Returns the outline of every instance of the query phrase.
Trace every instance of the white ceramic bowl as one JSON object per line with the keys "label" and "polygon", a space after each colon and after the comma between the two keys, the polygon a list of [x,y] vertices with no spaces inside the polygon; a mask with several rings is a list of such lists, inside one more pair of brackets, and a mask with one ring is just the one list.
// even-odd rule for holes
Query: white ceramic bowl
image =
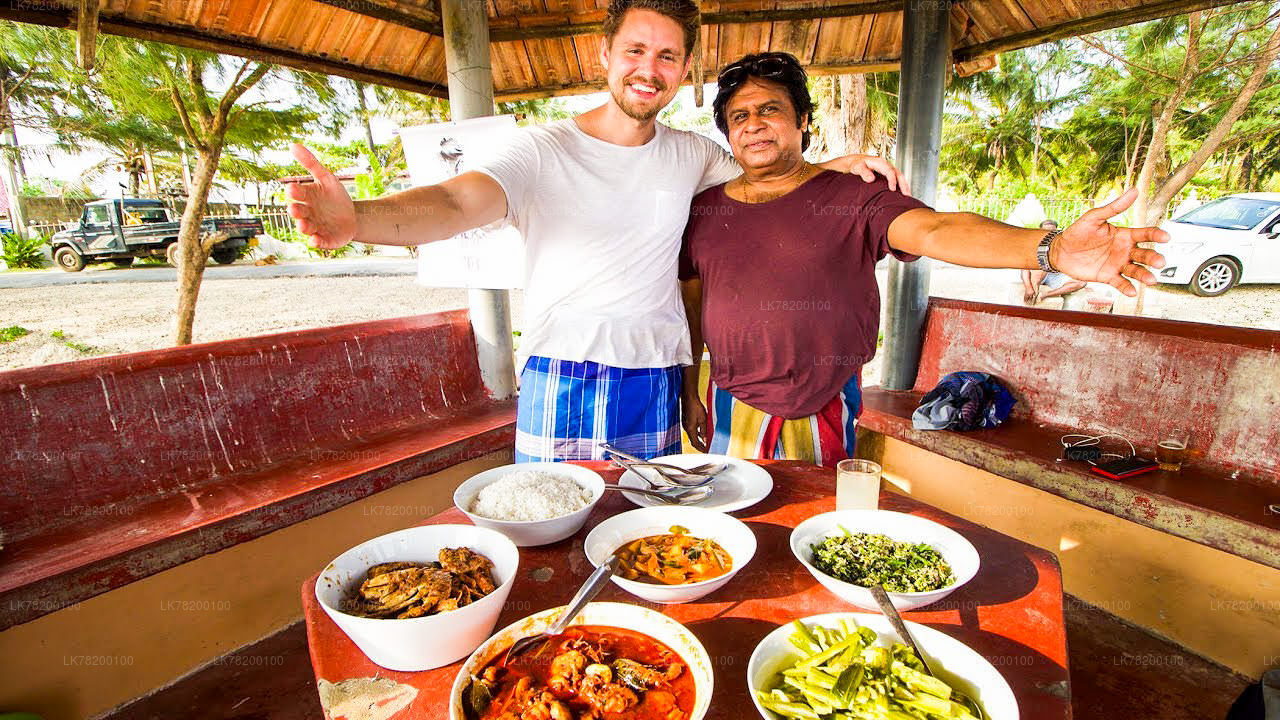
{"label": "white ceramic bowl", "polygon": [[[640,632],[664,644],[682,658],[688,671],[693,673],[696,694],[694,707],[689,720],[701,720],[709,709],[713,690],[713,673],[710,659],[705,649],[695,636],[681,624],[656,611],[630,604],[607,602],[594,602],[588,604],[570,624],[614,627]],[[472,653],[457,674],[450,695],[449,720],[466,720],[463,704],[463,696],[472,676],[477,674],[492,660],[521,637],[537,634],[548,628],[564,608],[557,607],[529,616],[502,629]]]}
{"label": "white ceramic bowl", "polygon": [[922,607],[940,601],[973,578],[979,567],[979,556],[972,544],[960,534],[931,520],[908,514],[881,510],[844,510],[821,514],[808,519],[796,527],[789,538],[793,554],[822,585],[842,599],[858,607],[878,612],[878,607],[868,588],[838,580],[815,567],[811,562],[812,554],[810,547],[827,537],[843,534],[843,527],[851,533],[869,533],[882,534],[901,542],[925,543],[937,550],[951,567],[957,581],[947,587],[927,592],[887,592],[895,608],[902,612]]}
{"label": "white ceramic bowl", "polygon": [[[597,473],[581,466],[565,463],[518,463],[490,469],[473,476],[461,484],[455,491],[453,498],[454,503],[475,525],[496,530],[504,534],[520,547],[545,545],[567,538],[582,528],[591,512],[604,493],[604,479]],[[555,474],[572,480],[590,493],[591,499],[586,506],[569,514],[547,520],[533,521],[506,521],[489,518],[471,513],[471,506],[481,489],[506,475],[518,471],[537,471]]]}
{"label": "white ceramic bowl", "polygon": [[[975,700],[982,706],[990,720],[1018,720],[1019,714],[1017,703],[1011,688],[999,672],[982,656],[962,643],[937,630],[909,621],[905,623],[929,665],[938,677]],[[752,700],[761,716],[769,720],[779,720],[780,716],[762,707],[755,692],[771,686],[773,677],[782,669],[801,659],[802,655],[788,640],[793,630],[789,623],[776,628],[758,644],[750,658],[747,669],[747,679]],[[858,613],[832,613],[800,619],[808,627],[838,628],[840,619],[852,618],[858,625],[873,629],[878,635],[877,645],[888,647],[900,640],[884,616]]]}
{"label": "white ceramic bowl", "polygon": [[[507,537],[493,530],[465,525],[428,525],[401,530],[366,541],[337,557],[321,573],[316,585],[316,597],[327,614],[373,662],[388,669],[402,671],[421,671],[449,664],[464,657],[482,643],[492,632],[518,571],[519,551]],[[466,547],[489,558],[494,564],[493,575],[498,588],[479,600],[453,611],[419,618],[397,619],[364,618],[345,613],[340,609],[342,599],[357,588],[372,565],[394,561],[428,562],[437,560],[439,550],[445,547]]]}
{"label": "white ceramic bowl", "polygon": [[673,525],[684,526],[693,537],[713,540],[728,552],[732,560],[731,570],[722,576],[701,582],[678,585],[664,585],[630,580],[614,575],[612,581],[633,595],[656,603],[669,604],[688,602],[698,599],[722,587],[751,560],[756,550],[756,539],[750,528],[740,520],[724,513],[697,507],[666,506],[635,509],[610,517],[593,528],[584,541],[584,550],[590,562],[597,567],[613,552],[630,541],[653,535],[668,534]]}

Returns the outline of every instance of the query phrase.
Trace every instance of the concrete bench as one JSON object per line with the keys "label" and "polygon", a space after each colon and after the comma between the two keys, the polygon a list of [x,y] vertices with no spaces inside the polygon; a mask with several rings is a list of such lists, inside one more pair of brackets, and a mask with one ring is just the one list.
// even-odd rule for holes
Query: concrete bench
{"label": "concrete bench", "polygon": [[[1280,516],[1272,507],[1280,498],[1280,332],[1140,318],[1029,309],[932,298],[925,324],[921,365],[913,391],[901,393],[871,387],[865,395],[861,426],[1127,519],[1280,569]],[[966,433],[915,431],[909,419],[921,396],[933,388],[943,375],[957,370],[978,370],[1000,377],[1019,400],[1008,423],[996,429]],[[1131,439],[1144,457],[1152,457],[1161,427],[1170,422],[1185,424],[1192,432],[1191,448],[1204,453],[1177,473],[1157,471],[1114,482],[1091,472],[1084,463],[1062,461],[1062,435],[1112,433]],[[1128,450],[1123,441],[1112,438],[1103,441],[1110,450]]]}
{"label": "concrete bench", "polygon": [[[1280,420],[1280,336],[1278,332],[1082,312],[1050,311],[931,298],[923,333],[922,359],[913,391],[865,390],[859,453],[884,465],[886,481],[914,497],[1056,552],[1062,560],[1066,592],[1251,677],[1280,660],[1264,650],[1274,638],[1280,594]],[[1019,399],[1012,417],[999,428],[971,432],[915,431],[909,419],[921,396],[950,371],[979,370],[998,376]],[[1122,480],[1106,479],[1081,462],[1062,460],[1062,435],[1115,433],[1133,440],[1140,455],[1151,458],[1162,427],[1173,421],[1192,430],[1191,448],[1202,453],[1177,472],[1156,471]],[[1111,452],[1129,452],[1124,442],[1110,437],[1103,446]]]}
{"label": "concrete bench", "polygon": [[256,538],[405,482],[484,455],[509,451],[514,435],[514,401],[493,401],[483,388],[476,363],[474,339],[464,310],[187,346],[0,373],[0,529],[5,535],[0,555],[0,629],[10,627],[207,554]]}

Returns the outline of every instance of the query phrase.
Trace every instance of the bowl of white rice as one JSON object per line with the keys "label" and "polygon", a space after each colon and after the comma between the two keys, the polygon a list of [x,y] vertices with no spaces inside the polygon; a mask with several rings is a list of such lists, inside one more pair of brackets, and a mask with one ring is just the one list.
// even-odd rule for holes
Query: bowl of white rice
{"label": "bowl of white rice", "polygon": [[598,473],[580,466],[564,463],[519,463],[490,469],[471,477],[457,488],[453,498],[455,505],[467,515],[475,525],[500,531],[520,547],[544,545],[569,537],[583,527],[591,511],[604,493],[604,480]]}

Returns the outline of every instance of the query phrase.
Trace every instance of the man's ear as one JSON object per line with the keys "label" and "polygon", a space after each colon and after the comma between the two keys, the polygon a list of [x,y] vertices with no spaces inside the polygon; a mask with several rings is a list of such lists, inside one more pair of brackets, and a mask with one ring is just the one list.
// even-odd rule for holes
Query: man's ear
{"label": "man's ear", "polygon": [[608,59],[610,46],[610,40],[606,38],[601,39],[600,52],[600,58],[602,65],[607,72],[609,65]]}
{"label": "man's ear", "polygon": [[806,113],[803,117],[800,127],[801,131],[808,131],[810,128],[810,113]]}

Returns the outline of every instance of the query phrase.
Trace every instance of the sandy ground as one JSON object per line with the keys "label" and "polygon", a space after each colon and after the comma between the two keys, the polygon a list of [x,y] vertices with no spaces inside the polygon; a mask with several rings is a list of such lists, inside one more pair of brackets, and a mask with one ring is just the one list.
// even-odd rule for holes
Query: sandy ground
{"label": "sandy ground", "polygon": [[[154,282],[59,286],[0,290],[0,328],[17,325],[30,331],[29,335],[0,345],[0,369],[43,365],[97,356],[168,347],[171,339],[175,287],[168,283]],[[466,290],[422,288],[409,276],[323,278],[319,277],[205,281],[202,289],[195,330],[196,342],[201,342],[424,313],[466,306]],[[1280,285],[1239,286],[1220,298],[1199,298],[1181,287],[1165,286],[1149,292],[1148,313],[1158,317],[1280,330]],[[933,268],[931,286],[935,295],[995,302],[1009,302],[1018,275],[1010,271],[982,271],[943,266]],[[513,324],[518,330],[523,316],[520,293],[512,297]],[[878,359],[864,371],[864,383],[873,384],[879,376]],[[886,272],[879,272],[883,294]]]}

